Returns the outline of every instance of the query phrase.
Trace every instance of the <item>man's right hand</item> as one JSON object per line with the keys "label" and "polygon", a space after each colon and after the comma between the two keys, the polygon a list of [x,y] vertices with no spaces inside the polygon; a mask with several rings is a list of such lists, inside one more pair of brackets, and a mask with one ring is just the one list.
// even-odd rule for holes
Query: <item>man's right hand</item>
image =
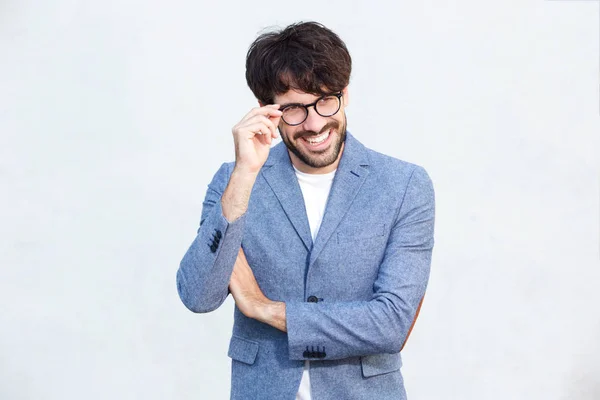
{"label": "man's right hand", "polygon": [[278,137],[277,129],[282,113],[278,110],[279,105],[275,104],[252,109],[232,130],[234,139],[236,160],[234,169],[221,199],[223,215],[229,222],[233,222],[243,214],[247,209],[253,185],[260,169],[267,160],[272,139]]}
{"label": "man's right hand", "polygon": [[274,104],[255,108],[250,111],[240,122],[233,127],[232,131],[234,139],[236,163],[235,167],[238,171],[246,173],[256,174],[267,160],[271,143],[273,139],[279,137],[277,129],[282,113],[279,109],[280,105]]}

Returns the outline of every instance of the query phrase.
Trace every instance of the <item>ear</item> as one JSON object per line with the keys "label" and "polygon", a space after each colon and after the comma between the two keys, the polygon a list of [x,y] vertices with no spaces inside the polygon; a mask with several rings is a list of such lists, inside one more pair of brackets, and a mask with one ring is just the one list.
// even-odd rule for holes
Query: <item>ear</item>
{"label": "ear", "polygon": [[349,99],[348,86],[346,86],[342,91],[344,103],[344,107],[346,107],[349,103]]}
{"label": "ear", "polygon": [[265,104],[264,104],[260,101],[258,101],[259,107],[263,107]]}

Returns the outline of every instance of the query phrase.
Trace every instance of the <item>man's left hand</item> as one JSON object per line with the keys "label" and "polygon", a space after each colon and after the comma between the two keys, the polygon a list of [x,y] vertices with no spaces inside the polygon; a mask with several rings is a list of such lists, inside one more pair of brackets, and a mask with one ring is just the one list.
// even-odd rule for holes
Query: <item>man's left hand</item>
{"label": "man's left hand", "polygon": [[286,332],[285,309],[285,303],[273,301],[267,298],[261,290],[257,282],[253,272],[249,265],[242,249],[240,248],[234,267],[230,281],[229,288],[239,310],[246,316],[268,324],[276,328]]}
{"label": "man's left hand", "polygon": [[230,291],[234,298],[237,306],[244,315],[250,318],[256,319],[258,309],[266,304],[270,301],[262,292],[248,263],[243,250],[240,248],[229,284]]}

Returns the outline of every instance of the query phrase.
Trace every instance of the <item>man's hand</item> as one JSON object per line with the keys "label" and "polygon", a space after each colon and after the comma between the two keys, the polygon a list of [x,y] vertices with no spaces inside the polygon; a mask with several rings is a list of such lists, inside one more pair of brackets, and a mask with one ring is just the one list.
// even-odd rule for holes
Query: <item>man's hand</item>
{"label": "man's hand", "polygon": [[242,249],[240,248],[234,267],[230,282],[229,287],[237,306],[244,315],[250,318],[257,319],[258,309],[271,301],[263,294],[259,287],[252,270],[249,265]]}
{"label": "man's hand", "polygon": [[286,332],[285,303],[272,301],[265,296],[259,287],[252,270],[249,265],[242,249],[240,249],[234,267],[229,286],[230,291],[235,301],[237,306],[244,315],[268,324],[276,328]]}
{"label": "man's hand", "polygon": [[221,199],[222,208],[224,217],[230,222],[234,221],[246,212],[253,186],[258,173],[268,157],[272,140],[278,137],[277,127],[281,118],[282,112],[278,110],[279,106],[275,104],[252,109],[232,130],[235,148],[235,166],[228,184]]}
{"label": "man's hand", "polygon": [[232,130],[235,148],[236,168],[247,173],[258,173],[258,172],[267,159],[269,153],[272,140],[278,137],[277,127],[279,123],[282,113],[279,109],[280,105],[274,104],[255,108],[250,111],[239,123],[234,126]]}

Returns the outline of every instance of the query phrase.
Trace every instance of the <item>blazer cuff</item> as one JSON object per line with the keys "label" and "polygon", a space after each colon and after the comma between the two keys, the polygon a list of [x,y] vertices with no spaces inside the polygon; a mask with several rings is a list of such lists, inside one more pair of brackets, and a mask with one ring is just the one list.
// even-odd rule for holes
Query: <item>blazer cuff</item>
{"label": "blazer cuff", "polygon": [[296,360],[327,359],[327,349],[331,343],[325,343],[322,337],[318,337],[313,333],[311,336],[311,330],[307,329],[305,322],[309,319],[317,304],[310,302],[286,302],[286,324],[288,343],[289,360]]}
{"label": "blazer cuff", "polygon": [[[221,203],[220,199],[215,205],[214,214],[215,219],[213,222],[214,230],[208,232],[209,240],[212,240],[217,231],[221,231],[223,246],[218,246],[229,250],[234,250],[235,254],[234,261],[237,256],[243,236],[247,214],[247,211],[232,222],[228,221],[223,214]],[[215,253],[216,256],[219,253]]]}

